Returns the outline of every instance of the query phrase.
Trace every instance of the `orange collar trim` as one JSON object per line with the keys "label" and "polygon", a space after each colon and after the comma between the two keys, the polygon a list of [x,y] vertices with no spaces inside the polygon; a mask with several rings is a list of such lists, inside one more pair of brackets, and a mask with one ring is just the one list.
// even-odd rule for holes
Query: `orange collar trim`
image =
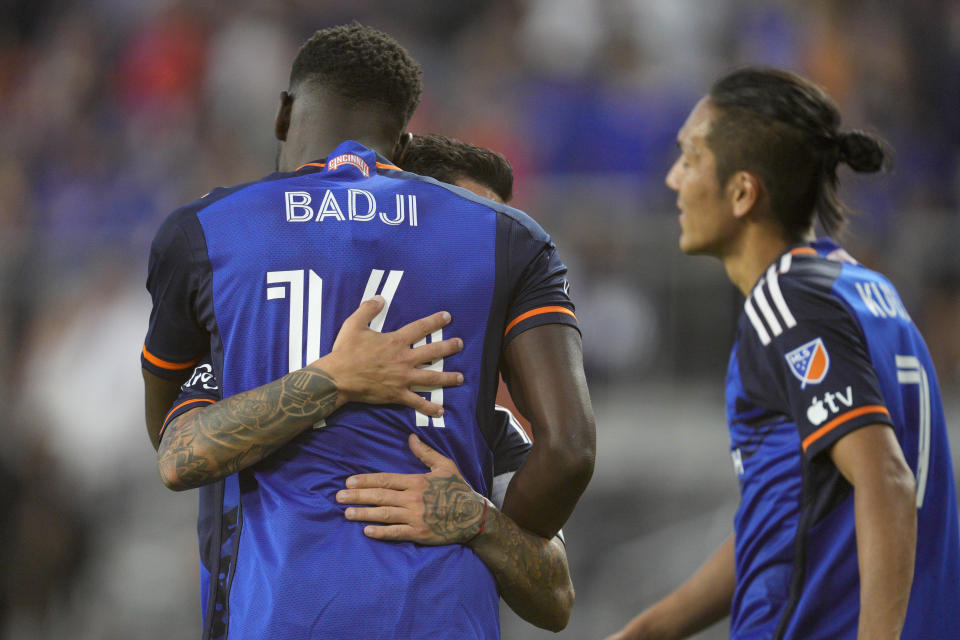
{"label": "orange collar trim", "polygon": [[[376,162],[376,167],[379,169],[387,169],[391,170],[402,171],[402,169],[398,166],[391,164]],[[313,166],[323,168],[326,166],[326,163],[306,163],[295,169],[295,171],[299,171],[303,168]]]}

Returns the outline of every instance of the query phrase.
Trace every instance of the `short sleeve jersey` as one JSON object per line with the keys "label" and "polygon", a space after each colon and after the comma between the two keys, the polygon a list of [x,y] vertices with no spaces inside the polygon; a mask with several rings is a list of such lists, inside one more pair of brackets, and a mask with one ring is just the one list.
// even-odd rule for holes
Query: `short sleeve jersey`
{"label": "short sleeve jersey", "polygon": [[410,431],[453,460],[472,487],[488,496],[492,490],[492,444],[499,429],[494,407],[499,359],[504,346],[523,331],[546,323],[577,324],[567,290],[566,271],[548,235],[524,213],[480,198],[465,190],[402,171],[360,144],[347,140],[325,160],[256,182],[214,192],[171,215],[158,232],[151,251],[148,284],[154,302],[141,365],[159,376],[180,377],[208,352],[223,398],[266,384],[329,352],[340,325],[362,300],[380,293],[388,302],[370,327],[388,332],[440,309],[451,311],[453,324],[427,338],[430,342],[452,334],[464,339],[464,351],[434,365],[464,373],[463,386],[430,392],[430,399],[446,407],[439,420],[396,406],[345,405],[317,429],[309,430],[220,488],[225,512],[233,513],[239,542],[223,616],[228,638],[379,637],[493,638],[499,635],[496,587],[489,572],[469,548],[383,544],[364,537],[360,523],[347,522],[334,496],[348,475],[377,471],[420,472],[419,463],[405,445]]}
{"label": "short sleeve jersey", "polygon": [[960,638],[960,532],[951,459],[936,376],[924,342],[888,279],[848,259],[830,259],[847,254],[829,240],[794,248],[769,267],[744,304],[726,381],[726,400],[734,465],[740,481],[741,501],[735,518],[737,583],[731,613],[731,638],[855,639],[859,612],[859,579],[852,489],[828,456],[830,446],[858,428],[874,424],[890,425],[917,480],[918,534],[914,580],[903,638]]}

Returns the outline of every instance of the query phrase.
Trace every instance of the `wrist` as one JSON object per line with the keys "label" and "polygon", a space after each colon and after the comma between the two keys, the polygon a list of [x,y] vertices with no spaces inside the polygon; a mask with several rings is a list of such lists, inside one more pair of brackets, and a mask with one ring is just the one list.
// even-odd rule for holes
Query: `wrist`
{"label": "wrist", "polygon": [[330,412],[334,411],[349,402],[353,402],[357,395],[357,389],[351,388],[349,381],[349,368],[337,353],[330,353],[311,363],[305,368],[325,375],[333,385],[336,395],[335,404]]}
{"label": "wrist", "polygon": [[492,525],[495,518],[496,508],[490,500],[485,497],[480,496],[483,502],[481,516],[476,530],[471,537],[463,542],[462,544],[475,550],[492,536]]}

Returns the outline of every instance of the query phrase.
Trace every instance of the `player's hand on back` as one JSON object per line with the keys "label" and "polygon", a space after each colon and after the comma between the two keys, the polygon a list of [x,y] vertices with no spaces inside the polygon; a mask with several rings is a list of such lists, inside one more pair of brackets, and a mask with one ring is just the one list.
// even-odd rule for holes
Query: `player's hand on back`
{"label": "player's hand on back", "polygon": [[411,348],[413,344],[450,323],[451,317],[449,313],[442,311],[415,321],[393,332],[379,333],[369,328],[370,323],[382,309],[386,301],[379,295],[363,302],[355,312],[345,320],[329,354],[317,364],[334,377],[338,391],[346,402],[361,402],[373,404],[403,404],[427,415],[438,417],[444,412],[441,406],[431,402],[414,392],[411,388],[426,389],[456,386],[463,382],[463,375],[458,372],[433,371],[421,368],[439,359],[458,353],[464,347],[461,338],[452,338]]}
{"label": "player's hand on back", "polygon": [[480,532],[483,522],[486,500],[465,482],[453,461],[425,444],[415,434],[410,435],[409,444],[412,451],[431,470],[426,474],[375,473],[352,476],[346,480],[347,488],[337,492],[337,501],[342,504],[374,506],[346,508],[345,517],[350,520],[377,523],[364,527],[364,534],[375,539],[408,541],[428,545],[443,545],[469,542]]}

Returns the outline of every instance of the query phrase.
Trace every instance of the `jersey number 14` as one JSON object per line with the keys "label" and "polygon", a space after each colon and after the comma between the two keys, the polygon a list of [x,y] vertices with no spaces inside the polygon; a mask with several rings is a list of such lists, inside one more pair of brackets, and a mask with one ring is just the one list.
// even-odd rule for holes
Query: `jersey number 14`
{"label": "jersey number 14", "polygon": [[[288,351],[288,371],[295,371],[320,358],[323,293],[323,279],[312,270],[267,271],[266,278],[267,287],[266,292],[267,300],[289,299]],[[382,331],[385,320],[404,273],[403,271],[372,269],[360,301],[366,300],[379,293],[385,300],[384,307],[370,323],[370,328],[378,332]],[[415,411],[416,423],[418,427],[432,426],[441,428],[445,427],[443,417],[432,418]],[[443,388],[431,388],[413,390],[428,393],[430,402],[443,405]],[[444,361],[442,358],[425,367],[431,370],[442,371]],[[430,343],[443,340],[442,328],[430,334]],[[413,347],[421,346],[428,341],[424,337]],[[304,349],[304,322],[306,320],[306,348]]]}

